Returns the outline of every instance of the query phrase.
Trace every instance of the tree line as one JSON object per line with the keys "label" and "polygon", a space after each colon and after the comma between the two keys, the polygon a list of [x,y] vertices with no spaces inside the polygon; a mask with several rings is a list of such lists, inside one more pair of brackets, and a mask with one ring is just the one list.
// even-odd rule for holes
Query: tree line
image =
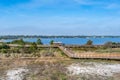
{"label": "tree line", "polygon": [[81,35],[73,36],[62,35],[58,36],[53,35],[49,36],[45,35],[6,35],[4,36],[0,36],[0,39],[14,39],[27,38],[89,38],[87,37],[92,38],[97,38],[108,37],[115,38],[120,37],[120,36],[85,36]]}

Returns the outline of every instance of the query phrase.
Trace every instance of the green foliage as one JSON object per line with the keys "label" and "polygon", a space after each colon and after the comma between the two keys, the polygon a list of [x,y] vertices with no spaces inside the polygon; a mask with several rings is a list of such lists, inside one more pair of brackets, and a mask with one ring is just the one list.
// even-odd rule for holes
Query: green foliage
{"label": "green foliage", "polygon": [[42,44],[41,39],[38,39],[36,43],[38,45],[42,45],[43,43]]}
{"label": "green foliage", "polygon": [[0,44],[0,49],[9,49],[11,47],[7,46],[9,45],[3,44],[1,46]]}
{"label": "green foliage", "polygon": [[93,43],[93,41],[92,40],[88,40],[86,44],[87,45],[92,45]]}
{"label": "green foliage", "polygon": [[5,49],[1,49],[1,53],[7,53],[7,50]]}
{"label": "green foliage", "polygon": [[54,41],[55,40],[51,40],[50,43],[50,45],[53,45]]}
{"label": "green foliage", "polygon": [[3,44],[0,45],[0,53],[8,53],[9,51],[10,50],[7,50],[11,48],[7,45],[3,43]]}
{"label": "green foliage", "polygon": [[112,42],[106,42],[104,45],[105,48],[118,47],[120,46],[120,43]]}
{"label": "green foliage", "polygon": [[36,52],[37,48],[38,48],[36,43],[34,42],[33,42],[30,47],[30,52]]}
{"label": "green foliage", "polygon": [[120,44],[120,43],[112,42],[107,42],[103,45],[108,46],[113,46],[111,45],[119,46]]}
{"label": "green foliage", "polygon": [[25,43],[23,39],[18,39],[20,40],[15,40],[10,43],[15,44],[24,45]]}

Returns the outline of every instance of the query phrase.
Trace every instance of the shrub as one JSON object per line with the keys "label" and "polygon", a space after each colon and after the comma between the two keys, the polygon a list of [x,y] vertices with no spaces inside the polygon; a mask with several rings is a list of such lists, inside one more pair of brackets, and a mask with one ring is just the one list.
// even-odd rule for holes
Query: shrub
{"label": "shrub", "polygon": [[36,43],[36,44],[40,45],[44,44],[41,42],[41,39],[38,39]]}
{"label": "shrub", "polygon": [[50,45],[53,45],[54,41],[55,40],[51,40],[50,43]]}
{"label": "shrub", "polygon": [[88,40],[86,44],[87,45],[92,45],[93,43],[93,41],[92,40]]}

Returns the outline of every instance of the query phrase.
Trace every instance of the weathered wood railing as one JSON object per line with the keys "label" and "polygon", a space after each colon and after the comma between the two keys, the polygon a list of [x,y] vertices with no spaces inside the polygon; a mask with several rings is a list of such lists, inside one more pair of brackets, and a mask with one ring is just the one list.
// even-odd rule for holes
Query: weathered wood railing
{"label": "weathered wood railing", "polygon": [[120,60],[120,53],[92,53],[94,54],[90,53],[84,53],[76,54],[69,49],[62,46],[58,46],[58,48],[62,50],[68,57],[73,58],[84,58],[97,59],[115,59]]}

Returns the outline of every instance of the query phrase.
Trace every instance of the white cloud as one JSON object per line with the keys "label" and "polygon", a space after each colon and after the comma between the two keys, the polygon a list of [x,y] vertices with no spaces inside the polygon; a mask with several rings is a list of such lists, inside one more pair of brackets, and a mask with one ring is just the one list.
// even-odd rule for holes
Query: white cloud
{"label": "white cloud", "polygon": [[115,0],[111,0],[107,1],[108,0],[104,1],[106,0],[74,0],[75,2],[81,5],[95,6],[99,6],[100,8],[109,9],[116,9],[120,8],[119,1]]}
{"label": "white cloud", "polygon": [[116,4],[118,3],[111,3],[113,4],[109,4],[104,8],[109,9],[116,9],[120,8],[120,5]]}

